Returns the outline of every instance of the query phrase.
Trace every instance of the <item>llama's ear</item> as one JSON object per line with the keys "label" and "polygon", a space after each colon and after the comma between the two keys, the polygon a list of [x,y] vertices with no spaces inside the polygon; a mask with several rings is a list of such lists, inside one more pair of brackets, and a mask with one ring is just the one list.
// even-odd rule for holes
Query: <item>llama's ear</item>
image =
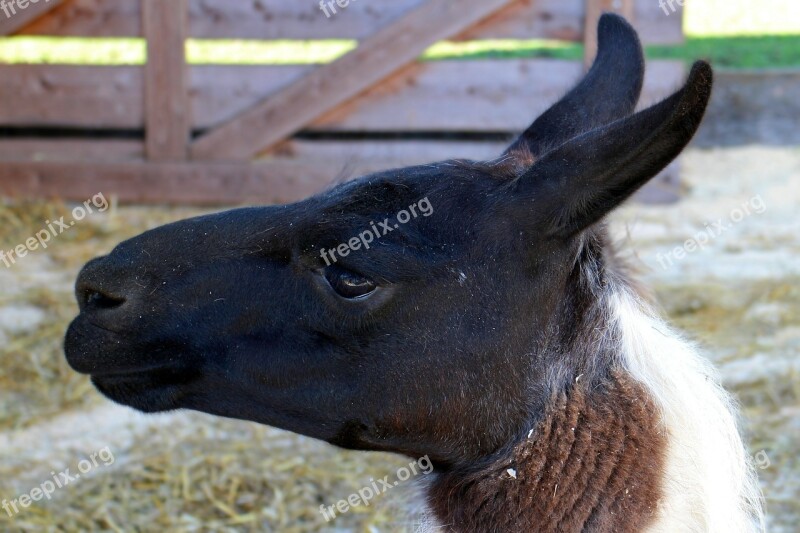
{"label": "llama's ear", "polygon": [[645,66],[641,43],[634,29],[622,17],[612,14],[603,14],[600,19],[598,29],[598,53],[592,67],[583,80],[562,99],[538,118],[508,149],[505,153],[524,158],[530,154],[534,159],[542,156],[548,150],[556,147],[583,133],[630,115],[634,111],[642,89]]}
{"label": "llama's ear", "polygon": [[684,88],[660,103],[634,115],[584,134],[548,153],[523,175],[507,186],[516,208],[520,209],[530,218],[532,209],[536,219],[550,235],[566,238],[592,225],[616,207],[676,158],[689,142],[699,127],[711,94],[713,71],[706,62],[696,62]]}

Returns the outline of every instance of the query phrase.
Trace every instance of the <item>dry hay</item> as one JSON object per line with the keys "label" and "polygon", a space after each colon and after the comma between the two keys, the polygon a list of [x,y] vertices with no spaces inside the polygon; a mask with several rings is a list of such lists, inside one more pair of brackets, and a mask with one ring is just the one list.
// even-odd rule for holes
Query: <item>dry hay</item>
{"label": "dry hay", "polygon": [[[89,379],[76,373],[70,369],[63,355],[62,342],[64,332],[69,321],[74,314],[75,304],[64,296],[41,289],[24,294],[24,304],[46,311],[45,320],[33,331],[11,336],[0,349],[0,391],[0,429],[23,427],[55,415],[64,410],[84,405],[86,396],[91,389]],[[0,307],[13,304],[18,306],[21,298],[0,297]]]}
{"label": "dry hay", "polygon": [[[339,451],[321,443],[254,424],[218,419],[193,413],[182,423],[143,435],[126,450],[116,450],[113,464],[99,467],[66,488],[55,492],[53,500],[38,502],[12,519],[0,512],[0,531],[275,531],[295,533],[318,531],[405,531],[401,519],[386,504],[392,496],[400,496],[406,487],[396,489],[398,493],[379,496],[369,507],[357,507],[328,524],[319,512],[320,504],[331,505],[408,463],[403,459],[386,455]],[[27,492],[48,478],[47,473],[54,465],[36,465],[37,473],[17,474],[14,484],[0,479],[0,495],[6,497]],[[5,469],[0,461],[0,474]]]}
{"label": "dry hay", "polygon": [[[115,244],[140,233],[167,223],[207,212],[197,209],[176,207],[172,208],[156,207],[124,208],[119,210],[113,197],[107,199],[110,207],[104,212],[96,211],[52,239],[46,251],[39,250],[32,252],[30,256],[46,256],[53,267],[69,269],[77,272],[81,265],[98,254],[110,251]],[[0,249],[8,250],[22,243],[47,227],[47,222],[65,217],[66,223],[71,220],[71,210],[76,204],[66,204],[62,202],[26,201],[5,202],[0,199]],[[29,262],[26,258],[15,266],[23,268]]]}
{"label": "dry hay", "polygon": [[[318,442],[251,424],[192,414],[176,426],[146,432],[130,445],[115,450],[115,465],[95,470],[78,483],[57,492],[51,502],[39,502],[11,520],[0,509],[0,531],[402,531],[408,529],[396,513],[376,505],[355,509],[327,525],[319,512],[320,504],[331,505],[407,463],[404,459],[384,455],[341,452]],[[799,280],[785,279],[743,287],[734,293],[724,284],[660,286],[659,298],[676,321],[714,348],[714,358],[722,364],[727,385],[739,396],[748,419],[752,454],[765,450],[772,464],[759,473],[766,492],[768,511],[776,531],[790,531],[800,518],[800,460],[797,453],[800,430],[800,377],[789,368],[786,372],[764,366],[776,358],[797,359],[800,306]],[[39,427],[66,409],[88,409],[104,403],[85,379],[67,369],[61,350],[62,334],[75,309],[69,285],[83,262],[110,249],[120,240],[166,222],[195,214],[192,210],[124,208],[88,219],[70,234],[59,237],[47,252],[14,272],[24,290],[0,292],[0,307],[24,304],[44,310],[47,317],[37,331],[10,336],[8,344],[0,346],[0,431],[13,427]],[[68,213],[67,205],[41,203],[0,207],[0,248],[7,249],[31,236],[47,220]],[[46,479],[50,470],[70,466],[52,461],[34,464],[0,454],[0,498],[16,497]],[[43,287],[26,279],[31,268],[57,273],[65,284]],[[739,373],[725,372],[742,364]]]}

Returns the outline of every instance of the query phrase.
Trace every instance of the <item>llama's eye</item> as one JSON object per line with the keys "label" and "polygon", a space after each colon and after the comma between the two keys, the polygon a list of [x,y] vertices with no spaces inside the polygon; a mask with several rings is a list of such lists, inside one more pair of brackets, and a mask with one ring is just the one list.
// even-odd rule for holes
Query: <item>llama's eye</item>
{"label": "llama's eye", "polygon": [[374,282],[365,277],[337,266],[329,266],[324,271],[324,275],[333,290],[342,297],[348,299],[355,299],[367,296],[375,291],[377,286]]}

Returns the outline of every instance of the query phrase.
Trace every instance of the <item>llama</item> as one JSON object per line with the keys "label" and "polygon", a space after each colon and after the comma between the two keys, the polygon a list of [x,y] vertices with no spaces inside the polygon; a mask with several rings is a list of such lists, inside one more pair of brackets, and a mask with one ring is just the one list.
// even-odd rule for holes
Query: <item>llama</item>
{"label": "llama", "polygon": [[[677,157],[697,130],[711,94],[712,70],[705,62],[695,63],[682,90],[650,108],[635,113],[644,74],[643,54],[637,34],[621,17],[604,14],[599,23],[599,53],[588,75],[493,161],[457,160],[374,173],[291,205],[239,209],[182,221],[146,232],[85,265],[75,288],[81,311],[66,333],[65,350],[69,363],[110,399],[148,413],[183,408],[275,426],[349,449],[383,451],[430,459],[435,469],[424,488],[425,509],[418,521],[432,530],[460,532],[561,531],[739,532],[764,530],[759,488],[736,425],[736,410],[709,363],[654,313],[610,241],[604,217]],[[400,213],[425,201],[428,211],[401,219]],[[337,250],[333,262],[323,252]]]}

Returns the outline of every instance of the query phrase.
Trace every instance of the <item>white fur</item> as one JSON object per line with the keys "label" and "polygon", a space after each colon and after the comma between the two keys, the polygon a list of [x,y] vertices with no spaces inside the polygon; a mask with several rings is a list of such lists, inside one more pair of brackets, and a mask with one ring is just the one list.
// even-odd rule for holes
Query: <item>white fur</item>
{"label": "white fur", "polygon": [[437,473],[432,473],[426,476],[419,476],[413,484],[405,485],[403,489],[393,493],[393,501],[388,502],[392,514],[402,514],[404,518],[403,522],[395,525],[398,530],[413,533],[440,533],[450,530],[437,520],[427,501],[428,492],[436,477]]}
{"label": "white fur", "polygon": [[622,363],[633,376],[649,390],[661,411],[663,423],[668,435],[668,452],[663,501],[660,506],[657,522],[649,529],[649,533],[694,532],[731,533],[764,531],[764,522],[758,481],[737,427],[735,405],[728,393],[721,387],[715,369],[695,348],[656,316],[652,309],[626,288],[617,288],[607,298],[613,326],[621,344]]}

